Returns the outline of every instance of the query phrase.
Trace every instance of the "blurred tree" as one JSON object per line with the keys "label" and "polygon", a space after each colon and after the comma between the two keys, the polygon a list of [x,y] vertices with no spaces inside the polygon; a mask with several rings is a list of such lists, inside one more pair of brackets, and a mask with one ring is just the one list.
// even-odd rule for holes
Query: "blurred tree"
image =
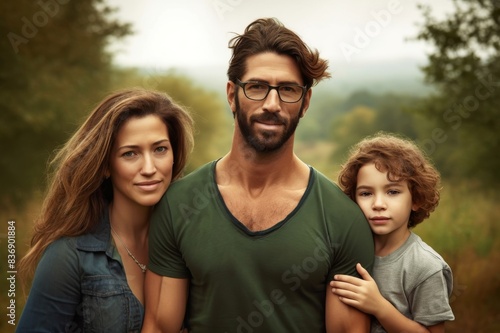
{"label": "blurred tree", "polygon": [[187,172],[191,171],[195,168],[225,154],[230,147],[230,140],[232,132],[231,121],[231,113],[225,106],[225,100],[221,99],[215,92],[211,92],[198,86],[188,78],[177,75],[170,74],[165,76],[156,77],[157,84],[156,89],[167,92],[175,101],[188,108],[194,118],[195,126],[195,146],[190,158],[190,163],[188,167]]}
{"label": "blurred tree", "polygon": [[397,95],[392,93],[388,93],[377,97],[375,100],[376,102],[374,107],[377,109],[377,114],[375,122],[375,127],[376,131],[383,131],[402,134],[407,137],[413,139],[417,138],[416,124],[417,124],[415,115],[411,111],[411,106],[418,102],[421,98],[404,95]]}
{"label": "blurred tree", "polygon": [[361,105],[373,108],[377,107],[380,101],[379,97],[371,92],[367,90],[359,90],[355,91],[339,105],[339,109],[343,112],[347,112],[352,110],[354,108]]}
{"label": "blurred tree", "polygon": [[[437,92],[429,97],[419,112],[428,118],[433,118],[436,122],[431,132],[427,133],[425,142],[430,153],[439,161],[446,161],[447,173],[463,177],[480,179],[493,186],[500,182],[500,178],[497,174],[500,167],[500,107],[500,0],[454,0],[454,12],[441,20],[433,18],[431,7],[421,6],[425,22],[416,38],[428,42],[434,46],[434,50],[429,56],[429,63],[423,69],[427,79],[437,87]],[[457,149],[461,152],[449,154]]]}
{"label": "blurred tree", "polygon": [[356,106],[349,112],[333,121],[330,132],[331,140],[336,146],[332,156],[333,163],[338,166],[346,160],[350,148],[361,139],[376,132],[375,124],[376,116],[376,111],[373,109],[366,106]]}
{"label": "blurred tree", "polygon": [[[346,159],[349,149],[356,143],[368,135],[372,135],[377,132],[382,131],[401,134],[407,137],[416,140],[418,133],[416,125],[417,116],[411,113],[411,106],[418,102],[419,98],[403,95],[398,95],[390,93],[379,95],[373,94],[367,91],[359,91],[354,93],[339,105],[339,108],[342,113],[333,120],[329,129],[330,139],[337,146],[333,153],[332,158],[335,164],[340,164]],[[420,119],[419,122],[426,123],[426,119]]]}
{"label": "blurred tree", "polygon": [[193,152],[190,157],[186,172],[187,173],[204,164],[225,154],[230,147],[231,133],[231,113],[226,101],[220,96],[210,90],[198,85],[194,80],[173,70],[149,70],[129,68],[114,72],[113,89],[120,89],[133,86],[139,86],[164,92],[171,96],[175,101],[189,110],[195,122],[195,144]]}
{"label": "blurred tree", "polygon": [[338,106],[340,102],[340,98],[332,94],[331,89],[319,87],[314,87],[311,103],[304,117],[300,120],[300,124],[297,128],[296,135],[297,140],[310,143],[316,141],[328,140],[330,127],[332,120],[342,111]]}
{"label": "blurred tree", "polygon": [[112,38],[120,38],[130,33],[130,25],[117,22],[112,16],[113,12],[102,0],[76,1],[46,0],[39,1],[19,0],[0,2],[0,33],[3,37],[0,42],[0,148],[3,154],[0,164],[0,207],[20,204],[28,198],[33,189],[42,188],[48,158],[54,147],[63,143],[81,120],[108,89],[112,58],[106,49]]}

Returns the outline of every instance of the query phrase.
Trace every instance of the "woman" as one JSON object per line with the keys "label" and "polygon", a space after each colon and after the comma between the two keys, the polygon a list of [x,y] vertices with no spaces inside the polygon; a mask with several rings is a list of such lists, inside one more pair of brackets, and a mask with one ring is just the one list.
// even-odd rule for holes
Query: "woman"
{"label": "woman", "polygon": [[37,265],[29,296],[16,332],[59,332],[74,331],[97,332],[140,332],[144,315],[144,299],[143,286],[148,256],[148,241],[149,219],[152,210],[172,181],[180,177],[193,144],[192,120],[189,114],[177,105],[166,95],[158,92],[141,90],[128,90],[112,94],[102,101],[57,155],[53,162],[56,166],[40,216],[36,222],[30,249],[21,262],[21,269],[29,277]]}

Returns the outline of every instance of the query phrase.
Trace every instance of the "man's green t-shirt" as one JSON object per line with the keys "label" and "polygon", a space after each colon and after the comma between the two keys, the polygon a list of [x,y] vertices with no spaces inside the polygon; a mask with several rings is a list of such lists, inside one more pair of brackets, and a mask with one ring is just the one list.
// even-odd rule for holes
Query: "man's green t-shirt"
{"label": "man's green t-shirt", "polygon": [[155,273],[164,276],[190,279],[189,295],[187,313],[187,323],[190,333],[199,333],[304,332],[313,333],[325,332],[325,298],[327,286],[335,273],[357,275],[355,265],[359,262],[370,271],[375,257],[371,231],[360,209],[332,182],[312,167],[307,188],[297,207],[282,221],[266,231],[251,232],[231,214],[225,205],[215,181],[215,160],[182,179],[173,183],[158,205],[153,215],[150,230],[150,258],[148,268]]}

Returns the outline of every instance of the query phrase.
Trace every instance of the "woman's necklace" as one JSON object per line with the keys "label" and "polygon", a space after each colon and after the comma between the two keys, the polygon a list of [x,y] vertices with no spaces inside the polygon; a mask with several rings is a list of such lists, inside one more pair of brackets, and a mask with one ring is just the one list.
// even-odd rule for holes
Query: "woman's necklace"
{"label": "woman's necklace", "polygon": [[111,230],[125,248],[128,254],[141,269],[144,274],[146,271],[146,266],[145,264],[141,264],[130,251],[121,238],[111,226]]}

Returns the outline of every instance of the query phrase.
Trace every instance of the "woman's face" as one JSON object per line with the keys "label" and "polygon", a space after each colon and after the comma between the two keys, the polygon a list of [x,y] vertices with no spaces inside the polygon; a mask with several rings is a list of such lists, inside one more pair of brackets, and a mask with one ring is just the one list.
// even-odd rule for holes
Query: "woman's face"
{"label": "woman's face", "polygon": [[155,205],[166,191],[172,180],[173,156],[168,130],[162,119],[155,115],[149,115],[140,118],[134,117],[124,123],[118,133],[111,152],[109,173],[113,189],[113,202],[115,206],[122,204],[130,205],[151,206]]}

